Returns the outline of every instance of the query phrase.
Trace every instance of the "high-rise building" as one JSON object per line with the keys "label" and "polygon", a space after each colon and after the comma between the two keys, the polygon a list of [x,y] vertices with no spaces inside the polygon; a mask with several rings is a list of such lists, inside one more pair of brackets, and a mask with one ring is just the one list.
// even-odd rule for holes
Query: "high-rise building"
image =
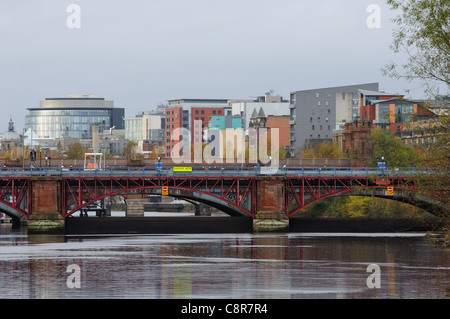
{"label": "high-rise building", "polygon": [[179,141],[179,136],[173,136],[173,130],[183,128],[189,130],[191,137],[190,143],[202,143],[203,139],[203,130],[207,127],[212,116],[220,116],[225,115],[225,110],[228,104],[228,99],[176,99],[174,100],[168,100],[168,105],[165,111],[165,136],[164,134],[166,148],[165,153],[166,157],[170,157],[173,148]]}
{"label": "high-rise building", "polygon": [[332,142],[332,131],[341,123],[347,123],[359,118],[360,104],[361,95],[359,90],[379,91],[379,83],[369,83],[353,85],[305,90],[292,92],[290,96],[290,144],[291,152],[298,153],[319,143],[328,141]]}
{"label": "high-rise building", "polygon": [[161,114],[156,112],[141,112],[133,118],[124,118],[125,126],[125,139],[129,141],[133,141],[138,142],[138,146],[140,151],[144,151],[145,145],[151,143],[152,145],[161,146],[164,139],[164,131],[163,126],[165,121],[162,117],[164,113]]}
{"label": "high-rise building", "polygon": [[113,101],[91,95],[70,95],[65,98],[47,98],[40,102],[40,108],[28,108],[29,113],[25,118],[25,129],[31,128],[32,132],[38,137],[54,139],[92,139],[92,124],[98,124],[100,132],[113,127],[117,129],[123,129],[124,108],[115,108]]}

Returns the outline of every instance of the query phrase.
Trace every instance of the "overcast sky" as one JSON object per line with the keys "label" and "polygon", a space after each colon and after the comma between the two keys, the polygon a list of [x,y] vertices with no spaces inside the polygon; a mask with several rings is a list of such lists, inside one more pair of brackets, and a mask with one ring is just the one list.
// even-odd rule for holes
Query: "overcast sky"
{"label": "overcast sky", "polygon": [[[381,67],[392,60],[399,61],[389,48],[392,41],[392,19],[395,15],[382,0],[119,0],[0,0],[0,105],[1,111],[0,132],[6,131],[10,115],[16,124],[16,131],[21,133],[28,107],[39,107],[39,101],[49,97],[65,97],[70,94],[94,94],[114,101],[116,107],[125,107],[126,117],[134,117],[138,112],[154,109],[156,105],[177,98],[245,98],[262,95],[271,89],[288,99],[290,91],[379,81],[381,88],[394,93],[403,93],[411,85],[382,76]],[[381,29],[367,27],[368,7],[371,3],[381,6]],[[69,28],[66,21],[71,14],[65,10],[72,2],[81,8],[80,28]],[[414,97],[422,97],[418,91]]]}

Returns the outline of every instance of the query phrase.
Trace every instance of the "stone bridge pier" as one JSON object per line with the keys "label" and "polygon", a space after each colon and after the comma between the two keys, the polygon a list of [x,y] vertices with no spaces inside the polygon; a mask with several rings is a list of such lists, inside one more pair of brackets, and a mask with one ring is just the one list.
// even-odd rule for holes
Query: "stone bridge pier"
{"label": "stone bridge pier", "polygon": [[256,182],[257,186],[256,201],[256,215],[253,221],[253,228],[254,232],[284,232],[289,230],[289,220],[285,211],[285,195],[286,197],[285,181],[285,177],[257,177]]}
{"label": "stone bridge pier", "polygon": [[148,201],[147,194],[128,194],[130,195],[125,195],[126,211],[126,217],[144,217],[145,207],[145,203],[149,202]]}
{"label": "stone bridge pier", "polygon": [[31,216],[27,219],[27,229],[28,233],[63,233],[65,229],[65,222],[60,212],[61,210],[61,177],[33,177],[31,181],[32,185],[31,202],[32,212]]}

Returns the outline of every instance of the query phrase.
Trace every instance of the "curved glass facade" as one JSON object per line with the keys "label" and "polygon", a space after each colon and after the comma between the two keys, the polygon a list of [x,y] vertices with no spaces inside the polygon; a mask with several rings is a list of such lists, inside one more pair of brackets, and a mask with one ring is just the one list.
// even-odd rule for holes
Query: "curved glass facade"
{"label": "curved glass facade", "polygon": [[[124,113],[124,109],[110,107],[112,101],[95,101],[98,102],[108,102],[108,107],[99,107],[85,106],[87,98],[82,100],[72,99],[73,103],[79,102],[79,107],[61,107],[57,108],[55,104],[50,107],[41,104],[41,108],[32,108],[28,109],[29,113],[25,118],[25,129],[31,128],[36,135],[43,138],[66,139],[74,138],[75,139],[88,139],[92,138],[92,124],[99,124],[99,132],[114,126],[117,128],[123,128],[122,120]],[[67,103],[67,99],[61,101],[62,106]],[[57,103],[59,99],[51,99],[53,103]]]}

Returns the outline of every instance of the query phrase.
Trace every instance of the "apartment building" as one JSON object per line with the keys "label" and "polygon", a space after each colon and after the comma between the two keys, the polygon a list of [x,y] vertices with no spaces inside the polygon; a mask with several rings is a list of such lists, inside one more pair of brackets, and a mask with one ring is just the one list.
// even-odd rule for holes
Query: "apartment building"
{"label": "apartment building", "polygon": [[173,147],[179,142],[179,136],[174,136],[173,133],[176,129],[184,128],[189,130],[191,139],[190,143],[202,143],[203,139],[203,130],[208,127],[210,121],[212,116],[221,116],[225,115],[225,109],[228,108],[228,99],[188,99],[184,98],[180,99],[168,100],[168,105],[165,111],[165,125],[164,129],[165,151],[166,157],[170,158]]}
{"label": "apartment building", "polygon": [[343,123],[351,122],[359,117],[361,101],[361,92],[358,90],[379,91],[379,83],[366,83],[346,86],[322,88],[291,92],[289,104],[290,126],[290,151],[296,154],[319,143],[332,141],[333,130]]}

